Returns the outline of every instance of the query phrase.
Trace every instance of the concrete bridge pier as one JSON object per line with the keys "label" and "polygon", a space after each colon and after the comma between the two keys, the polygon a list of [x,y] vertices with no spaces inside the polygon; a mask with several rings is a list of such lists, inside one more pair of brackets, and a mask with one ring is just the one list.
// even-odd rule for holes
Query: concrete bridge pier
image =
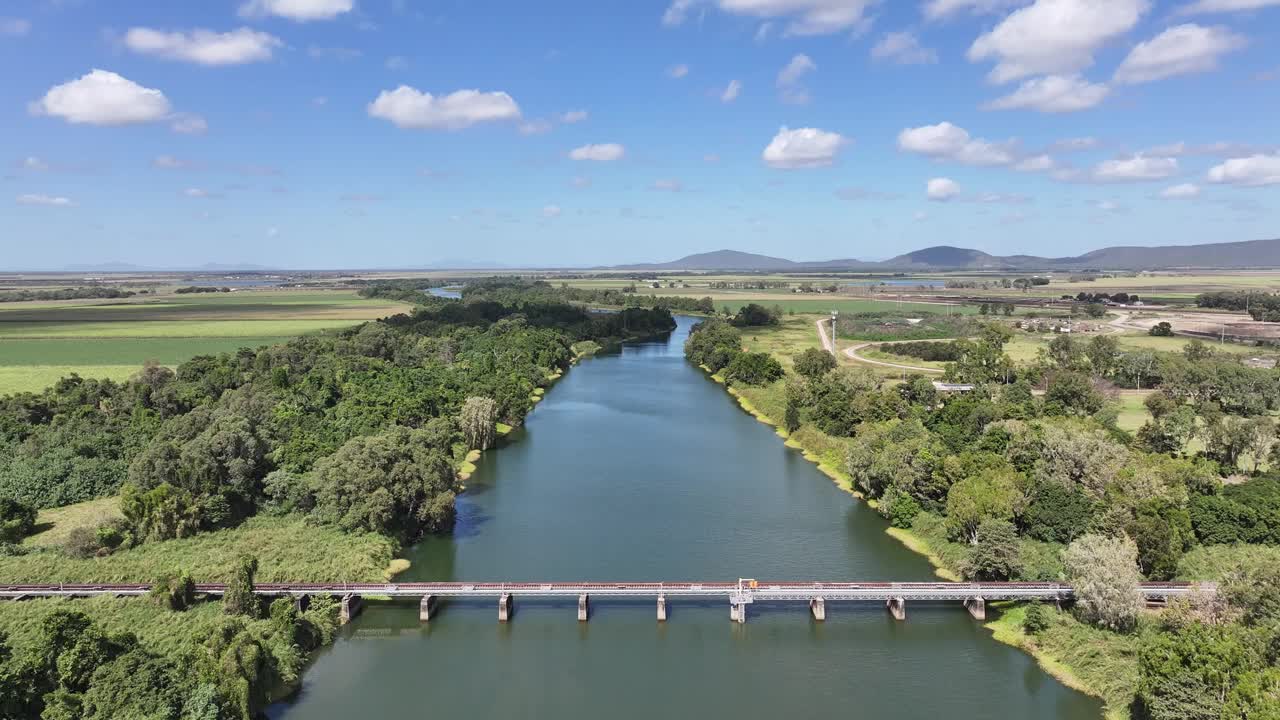
{"label": "concrete bridge pier", "polygon": [[498,618],[500,623],[505,623],[509,621],[511,612],[511,597],[509,593],[504,593],[499,597],[498,610]]}
{"label": "concrete bridge pier", "polygon": [[986,617],[985,608],[985,600],[981,597],[973,597],[965,600],[964,604],[970,615],[976,620],[985,621]]}
{"label": "concrete bridge pier", "polygon": [[825,599],[821,597],[818,597],[811,599],[809,604],[812,616],[815,621],[825,621]]}
{"label": "concrete bridge pier", "polygon": [[578,611],[577,616],[579,622],[585,622],[588,620],[589,612],[589,596],[586,594],[580,594],[578,600]]}
{"label": "concrete bridge pier", "polygon": [[349,594],[342,597],[340,607],[340,625],[345,625],[351,622],[361,612],[363,605],[363,601],[360,595]]}
{"label": "concrete bridge pier", "polygon": [[894,597],[886,600],[886,606],[889,611],[896,620],[902,621],[906,620],[905,599],[901,597]]}
{"label": "concrete bridge pier", "polygon": [[746,607],[745,603],[735,600],[730,600],[730,617],[731,621],[741,624],[746,623]]}
{"label": "concrete bridge pier", "polygon": [[657,620],[664,623],[667,619],[667,604],[665,594],[659,594],[657,600]]}
{"label": "concrete bridge pier", "polygon": [[310,596],[304,594],[294,596],[295,609],[300,613],[304,612],[309,608],[310,602]]}
{"label": "concrete bridge pier", "polygon": [[419,616],[421,622],[429,622],[431,618],[431,613],[435,604],[435,596],[427,595],[422,597],[420,601]]}

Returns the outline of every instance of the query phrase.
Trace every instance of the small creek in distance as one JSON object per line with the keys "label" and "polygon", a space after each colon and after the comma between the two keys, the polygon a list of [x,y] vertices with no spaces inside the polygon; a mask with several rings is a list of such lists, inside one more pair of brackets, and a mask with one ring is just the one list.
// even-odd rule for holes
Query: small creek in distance
{"label": "small creek in distance", "polygon": [[[554,604],[515,596],[512,622],[500,626],[495,602],[445,601],[426,625],[418,623],[417,604],[371,605],[307,671],[300,695],[271,709],[271,718],[317,720],[395,717],[622,719],[745,717],[971,720],[994,718],[1100,719],[1102,703],[1061,685],[1021,652],[1000,644],[958,604],[907,603],[907,621],[897,623],[881,605],[828,603],[826,623],[814,623],[803,603],[751,605],[745,626],[730,622],[728,604],[670,598],[670,621],[658,624],[653,602],[593,601],[590,622],[576,621],[576,599]],[[399,581],[733,581],[742,576],[768,580],[926,581],[935,579],[928,562],[885,534],[885,521],[837,487],[682,356],[683,343],[695,319],[680,316],[678,330],[660,341],[628,344],[619,352],[585,360],[554,385],[523,427],[483,457],[460,502],[456,534],[425,541],[407,554],[414,566]]]}

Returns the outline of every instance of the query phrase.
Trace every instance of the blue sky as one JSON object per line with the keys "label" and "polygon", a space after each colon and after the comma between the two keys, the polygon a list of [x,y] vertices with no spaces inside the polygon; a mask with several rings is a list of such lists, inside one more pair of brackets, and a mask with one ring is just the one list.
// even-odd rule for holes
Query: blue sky
{"label": "blue sky", "polygon": [[448,259],[545,266],[664,260],[727,247],[799,259],[881,258],[939,243],[1003,254],[1073,255],[1108,245],[1219,242],[1280,237],[1280,0],[547,0],[214,0],[162,3],[139,0],[6,0],[0,8],[0,226],[6,270],[116,261],[167,267],[217,262],[299,268],[423,266]]}

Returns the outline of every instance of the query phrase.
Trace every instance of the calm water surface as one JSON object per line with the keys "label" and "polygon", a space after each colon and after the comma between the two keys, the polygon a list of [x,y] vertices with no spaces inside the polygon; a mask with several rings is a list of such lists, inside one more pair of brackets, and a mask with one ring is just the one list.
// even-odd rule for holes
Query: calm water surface
{"label": "calm water surface", "polygon": [[[273,708],[272,718],[316,720],[395,717],[716,718],[918,718],[954,720],[997,718],[1101,718],[1100,703],[1059,685],[1023,654],[996,642],[958,605],[908,604],[908,621],[896,623],[882,607],[829,604],[826,623],[813,623],[804,604],[751,606],[747,624],[730,623],[727,604],[672,599],[669,623],[658,625],[652,602],[593,602],[590,623],[576,622],[576,601],[553,603],[517,598],[512,623],[499,626],[495,602],[446,602],[427,627],[418,623],[416,604],[371,606],[307,672],[302,693],[291,703]],[[681,356],[691,319],[683,318],[669,340],[627,346],[621,353],[588,360],[569,372],[501,449],[486,454],[459,504],[460,524],[455,537],[428,541],[409,554],[414,566],[403,580],[476,581],[640,581],[731,580],[741,577],[781,580],[933,580],[929,565],[884,534],[884,521],[840,490]]]}

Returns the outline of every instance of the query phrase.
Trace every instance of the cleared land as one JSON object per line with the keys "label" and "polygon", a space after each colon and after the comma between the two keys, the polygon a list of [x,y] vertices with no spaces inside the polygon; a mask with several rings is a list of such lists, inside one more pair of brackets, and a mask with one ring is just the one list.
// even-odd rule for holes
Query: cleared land
{"label": "cleared land", "polygon": [[72,373],[85,377],[126,380],[148,360],[173,367],[193,357],[279,343],[290,337],[345,327],[407,310],[408,306],[383,300],[366,300],[349,291],[310,291],[249,290],[225,294],[151,296],[120,301],[93,301],[70,303],[17,303],[0,305],[0,394],[39,390]]}

